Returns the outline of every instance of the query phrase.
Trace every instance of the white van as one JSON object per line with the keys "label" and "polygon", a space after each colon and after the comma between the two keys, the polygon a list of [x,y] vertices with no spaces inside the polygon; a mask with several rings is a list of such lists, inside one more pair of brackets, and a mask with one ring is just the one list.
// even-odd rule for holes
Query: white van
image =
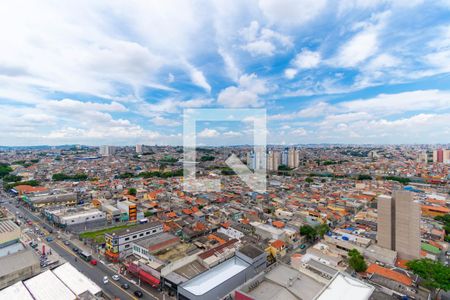
{"label": "white van", "polygon": [[103,283],[106,284],[110,281],[109,280],[107,276],[104,276],[103,279]]}

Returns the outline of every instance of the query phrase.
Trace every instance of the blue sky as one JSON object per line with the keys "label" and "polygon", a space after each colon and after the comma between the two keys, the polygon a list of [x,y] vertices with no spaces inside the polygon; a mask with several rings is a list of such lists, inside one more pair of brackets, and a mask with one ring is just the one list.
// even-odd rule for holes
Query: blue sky
{"label": "blue sky", "polygon": [[[350,0],[342,2],[321,0],[195,1],[13,1],[0,3],[0,106],[2,113],[0,128],[0,145],[80,144],[182,144],[183,109],[191,108],[266,108],[268,117],[268,142],[274,144],[319,143],[449,143],[450,132],[450,1],[397,0],[393,1]],[[249,122],[225,122],[202,122],[198,124],[198,142],[203,145],[251,144],[252,127]]]}

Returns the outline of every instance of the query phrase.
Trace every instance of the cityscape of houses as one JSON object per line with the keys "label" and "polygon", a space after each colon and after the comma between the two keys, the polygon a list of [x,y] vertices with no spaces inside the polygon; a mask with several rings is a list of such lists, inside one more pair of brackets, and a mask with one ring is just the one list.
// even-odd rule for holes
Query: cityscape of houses
{"label": "cityscape of houses", "polygon": [[[59,148],[1,150],[2,185],[0,228],[0,299],[16,299],[10,295],[20,295],[20,299],[112,299],[129,297],[189,299],[428,299],[435,296],[437,286],[428,285],[411,263],[426,262],[447,268],[450,261],[450,204],[449,185],[450,151],[444,146],[351,146],[335,145],[269,146],[264,151],[245,146],[227,147],[204,147],[197,149],[197,176],[201,178],[221,178],[221,192],[187,192],[183,190],[183,151],[182,147],[137,145],[133,147],[92,147],[76,145]],[[253,169],[267,169],[267,192],[253,192],[224,162],[233,153]],[[448,269],[441,281],[450,281]]]}

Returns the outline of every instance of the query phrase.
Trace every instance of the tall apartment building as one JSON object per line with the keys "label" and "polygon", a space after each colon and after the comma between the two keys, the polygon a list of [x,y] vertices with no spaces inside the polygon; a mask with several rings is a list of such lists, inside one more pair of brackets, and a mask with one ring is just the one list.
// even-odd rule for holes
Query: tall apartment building
{"label": "tall apartment building", "polygon": [[277,171],[281,161],[281,157],[280,152],[271,150],[271,151],[268,152],[267,159],[267,170],[270,171]]}
{"label": "tall apartment building", "polygon": [[136,153],[141,154],[139,153],[143,153],[143,145],[141,144],[137,144],[135,148]]}
{"label": "tall apartment building", "polygon": [[247,153],[247,166],[252,170],[262,170],[266,169],[266,162],[267,164],[266,154],[264,149],[256,149],[256,151],[254,151]]}
{"label": "tall apartment building", "polygon": [[105,156],[111,156],[115,154],[116,152],[116,147],[113,146],[103,145],[99,147],[99,151],[100,155]]}
{"label": "tall apartment building", "polygon": [[420,257],[421,242],[420,235],[420,222],[421,212],[419,203],[415,202],[412,193],[404,190],[399,190],[393,192],[393,197],[385,195],[378,196],[378,215],[377,242],[379,246],[397,251],[399,258],[404,259],[412,259]]}
{"label": "tall apartment building", "polygon": [[299,150],[294,149],[293,147],[288,150],[288,162],[287,166],[290,168],[295,168],[299,166],[300,154]]}

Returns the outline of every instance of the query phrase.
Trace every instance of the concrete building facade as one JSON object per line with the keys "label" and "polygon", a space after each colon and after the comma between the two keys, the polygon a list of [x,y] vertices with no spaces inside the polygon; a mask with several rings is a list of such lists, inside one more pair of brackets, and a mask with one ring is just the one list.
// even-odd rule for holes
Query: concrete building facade
{"label": "concrete building facade", "polygon": [[382,247],[397,251],[399,259],[412,259],[420,257],[421,240],[420,237],[420,222],[421,212],[419,203],[415,202],[411,192],[402,190],[398,190],[393,193],[393,197],[382,195],[378,197],[378,218],[377,241],[378,245]]}

